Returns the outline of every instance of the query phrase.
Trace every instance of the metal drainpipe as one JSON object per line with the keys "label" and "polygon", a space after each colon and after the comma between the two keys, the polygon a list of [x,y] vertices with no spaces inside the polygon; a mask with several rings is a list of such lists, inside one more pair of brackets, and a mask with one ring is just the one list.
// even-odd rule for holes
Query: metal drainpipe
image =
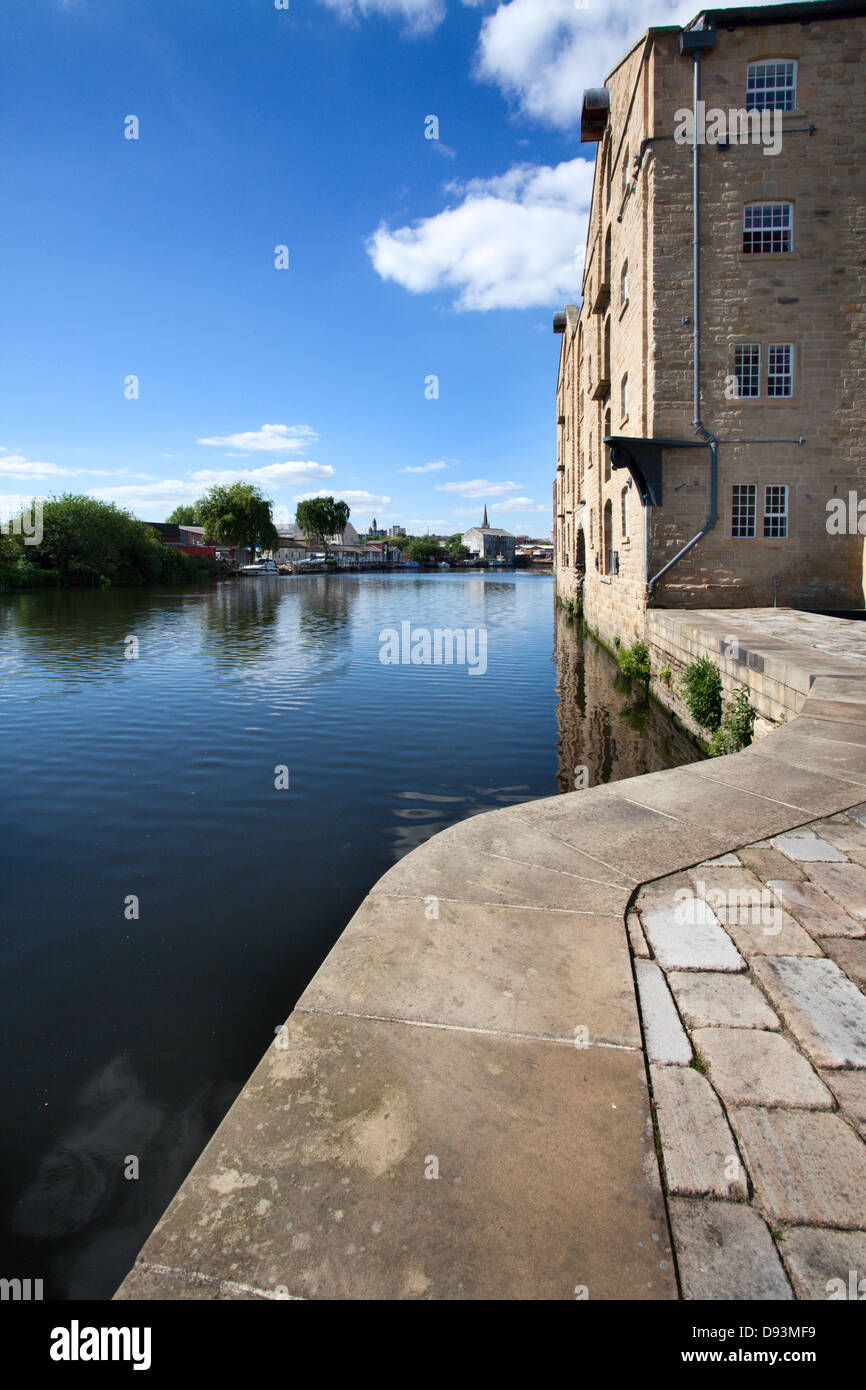
{"label": "metal drainpipe", "polygon": [[707,442],[710,452],[710,509],[706,523],[648,583],[648,594],[652,595],[659,580],[714,527],[718,518],[718,440],[704,425],[701,418],[700,383],[700,150],[698,138],[698,116],[700,96],[701,49],[697,47],[692,50],[694,67],[693,96],[693,358],[693,424],[697,432]]}

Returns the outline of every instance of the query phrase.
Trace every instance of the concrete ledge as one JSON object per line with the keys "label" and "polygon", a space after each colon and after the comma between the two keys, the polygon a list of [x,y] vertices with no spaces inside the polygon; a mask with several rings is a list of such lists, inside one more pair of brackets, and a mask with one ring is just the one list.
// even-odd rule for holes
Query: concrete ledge
{"label": "concrete ledge", "polygon": [[[679,1295],[652,1127],[645,1058],[625,918],[639,885],[861,803],[866,783],[866,678],[859,649],[853,662],[789,640],[750,649],[803,694],[800,718],[740,754],[479,815],[434,837],[385,874],[358,910],[150,1237],[116,1298],[672,1299]],[[697,620],[702,632],[732,631],[742,613],[662,615],[671,629]],[[852,625],[836,622],[840,640]]]}

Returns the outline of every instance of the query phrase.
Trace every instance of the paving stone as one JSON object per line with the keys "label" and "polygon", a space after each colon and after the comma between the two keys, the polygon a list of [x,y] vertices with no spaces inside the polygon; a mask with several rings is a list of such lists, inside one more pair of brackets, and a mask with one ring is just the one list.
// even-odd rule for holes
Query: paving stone
{"label": "paving stone", "polygon": [[844,861],[845,856],[831,844],[817,836],[811,829],[799,829],[771,838],[771,844],[791,859],[800,862],[829,861]]}
{"label": "paving stone", "polygon": [[692,1058],[692,1050],[661,969],[652,961],[636,960],[635,967],[641,1011],[643,1019],[647,1058],[652,1063],[689,1065]]}
{"label": "paving stone", "polygon": [[770,925],[729,924],[727,929],[741,953],[748,957],[759,955],[776,955],[821,956],[821,949],[809,934],[783,909],[779,909],[780,917]]}
{"label": "paving stone", "polygon": [[866,827],[866,801],[848,809],[845,814],[850,818],[856,821],[860,824]]}
{"label": "paving stone", "polygon": [[824,937],[819,942],[826,955],[833,959],[855,984],[862,990],[866,989],[866,940],[855,940]]}
{"label": "paving stone", "polygon": [[813,1301],[863,1299],[866,1295],[866,1231],[836,1231],[804,1227],[795,1227],[784,1232],[780,1238],[781,1252],[798,1299]]}
{"label": "paving stone", "polygon": [[[850,936],[855,937],[864,935],[864,927],[818,886],[808,881],[774,880],[768,880],[768,886],[785,909],[807,928],[812,936]],[[787,950],[775,952],[779,954],[795,954]]]}
{"label": "paving stone", "polygon": [[752,871],[765,882],[770,878],[805,879],[805,872],[787,857],[768,844],[763,846],[755,845],[738,850],[738,856],[744,866]]}
{"label": "paving stone", "polygon": [[795,1225],[812,1224],[859,1230],[863,1222],[866,1185],[866,1146],[838,1114],[796,1109],[768,1109],[745,1107],[728,1112],[760,1204],[771,1222]]}
{"label": "paving stone", "polygon": [[709,1195],[745,1201],[748,1197],[747,1183],[732,1134],[719,1101],[707,1080],[691,1066],[651,1066],[651,1081],[663,1151],[667,1191],[684,1195]]}
{"label": "paving stone", "polygon": [[638,913],[633,911],[626,914],[626,923],[632,950],[635,956],[639,958],[650,958],[650,951],[645,938]]}
{"label": "paving stone", "polygon": [[714,867],[729,867],[740,868],[740,861],[735,853],[730,853],[708,860],[697,866],[698,870]]}
{"label": "paving stone", "polygon": [[792,1300],[793,1295],[770,1233],[760,1215],[752,1208],[739,1204],[720,1201],[671,1197],[669,1207],[684,1299],[705,1301],[732,1300],[756,1301]]}
{"label": "paving stone", "polygon": [[[853,1122],[861,1134],[866,1140],[866,1070],[855,1070],[827,1069],[820,1074],[834,1093],[846,1117]],[[864,1211],[864,1226],[866,1226],[866,1211]]]}
{"label": "paving stone", "polygon": [[755,973],[802,1047],[820,1067],[866,1067],[866,998],[831,959],[819,958],[763,957],[752,961]]}
{"label": "paving stone", "polygon": [[707,1028],[695,1030],[691,1035],[694,1048],[707,1063],[711,1081],[726,1104],[774,1106],[779,1105],[830,1110],[833,1106],[832,1095],[809,1063],[789,1040],[779,1034],[751,1029]]}
{"label": "paving stone", "polygon": [[643,889],[637,901],[645,933],[660,964],[666,969],[685,969],[735,971],[745,969],[745,963],[715,914],[694,891],[693,886],[686,875],[676,875]]}
{"label": "paving stone", "polygon": [[713,1027],[777,1029],[781,1026],[779,1020],[759,990],[746,976],[720,972],[687,972],[670,972],[667,982],[673,991],[681,1015],[688,1028]]}
{"label": "paving stone", "polygon": [[848,863],[841,864],[817,863],[809,867],[809,877],[828,894],[839,902],[848,914],[861,922],[866,921],[866,868],[858,864]]}
{"label": "paving stone", "polygon": [[853,823],[843,816],[838,816],[816,823],[815,828],[816,832],[842,852],[849,859],[861,865],[866,865],[866,829],[862,825]]}

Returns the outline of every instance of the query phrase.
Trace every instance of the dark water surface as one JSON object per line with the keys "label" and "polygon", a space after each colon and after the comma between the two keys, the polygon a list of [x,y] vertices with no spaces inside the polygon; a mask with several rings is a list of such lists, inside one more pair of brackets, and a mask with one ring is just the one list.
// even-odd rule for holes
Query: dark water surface
{"label": "dark water surface", "polygon": [[[574,767],[586,765],[590,784],[682,764],[700,755],[657,708],[638,703],[604,652],[579,636],[554,608],[551,577],[534,574],[445,574],[245,579],[202,590],[21,593],[0,597],[0,726],[3,738],[0,819],[3,1034],[0,1277],[44,1278],[46,1298],[108,1298],[179,1183],[363,896],[394,861],[446,825],[477,812],[574,788]],[[467,666],[382,665],[379,632],[407,621],[414,627],[487,629],[487,673],[470,676]],[[278,764],[289,768],[290,790],[274,788]],[[139,898],[139,919],[124,916],[128,896]]]}

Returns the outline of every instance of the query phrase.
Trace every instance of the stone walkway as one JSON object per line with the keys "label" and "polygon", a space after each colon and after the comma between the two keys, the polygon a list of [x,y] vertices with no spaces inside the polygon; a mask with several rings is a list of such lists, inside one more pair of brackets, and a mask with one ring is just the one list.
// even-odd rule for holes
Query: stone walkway
{"label": "stone walkway", "polygon": [[[866,1281],[866,1159],[863,1140],[866,1027],[862,989],[866,930],[866,686],[859,625],[823,619],[818,629],[774,610],[772,635],[750,639],[742,677],[786,693],[792,721],[738,754],[478,815],[431,838],[388,871],[368,894],[263,1058],[148,1240],[117,1299],[526,1299],[826,1298]],[[726,640],[732,616],[710,612],[671,620],[683,643]]]}
{"label": "stone walkway", "polygon": [[820,820],[644,886],[627,921],[635,960],[654,1113],[683,1296],[690,1299],[823,1299],[866,1294],[866,802],[843,814]]}

